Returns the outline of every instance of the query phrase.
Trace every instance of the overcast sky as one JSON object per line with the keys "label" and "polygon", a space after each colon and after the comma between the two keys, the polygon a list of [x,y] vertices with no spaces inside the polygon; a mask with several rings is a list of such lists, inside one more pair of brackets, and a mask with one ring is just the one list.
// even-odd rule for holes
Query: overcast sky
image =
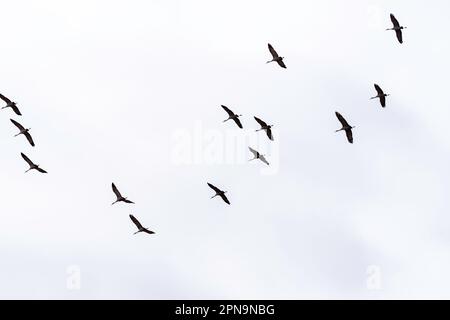
{"label": "overcast sky", "polygon": [[[129,1],[17,1],[2,1],[0,79],[0,92],[18,103],[24,116],[18,117],[9,109],[0,111],[0,255],[0,298],[49,299],[258,299],[345,298],[450,298],[450,205],[447,197],[450,187],[450,98],[448,87],[450,44],[442,34],[450,28],[448,1],[403,1],[331,0],[299,1],[187,1],[175,0]],[[333,112],[340,111],[355,128],[353,146],[348,143]],[[10,117],[30,127],[37,146],[33,149],[10,122]],[[398,44],[388,15],[392,12],[405,27],[403,45]],[[252,116],[257,116],[274,125],[274,143],[260,131]],[[136,204],[112,204],[111,181]],[[268,41],[285,58],[286,70],[269,61]],[[220,105],[226,105],[242,116],[243,131],[230,122]],[[135,228],[127,216],[132,213],[156,235],[134,234]],[[208,181],[228,191],[231,207],[213,196]],[[19,153],[23,152],[50,173],[29,172]],[[374,82],[391,95],[384,110],[375,99]],[[250,160],[249,145],[265,153],[272,166]]]}

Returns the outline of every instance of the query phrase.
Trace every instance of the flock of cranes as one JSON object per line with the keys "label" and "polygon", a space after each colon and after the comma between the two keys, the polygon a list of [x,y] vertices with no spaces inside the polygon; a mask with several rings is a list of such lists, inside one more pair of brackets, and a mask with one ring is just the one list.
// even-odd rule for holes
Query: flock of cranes
{"label": "flock of cranes", "polygon": [[[19,129],[19,133],[15,134],[15,138],[20,135],[24,135],[31,146],[35,146],[34,141],[30,133],[31,128],[26,128],[21,124],[13,119],[9,120]],[[14,102],[2,94],[0,94],[0,99],[4,101],[6,105],[0,108],[2,109],[11,108],[17,116],[23,116],[19,109],[16,102]],[[25,171],[25,173],[31,170],[35,170],[42,173],[46,173],[48,172],[41,168],[22,152],[21,154],[22,158],[26,161],[29,166],[29,169]]]}
{"label": "flock of cranes", "polygon": [[[336,111],[335,114],[342,127],[335,132],[345,131],[346,136],[349,143],[353,144],[353,134],[352,130],[356,127],[349,124],[345,118],[340,113]],[[393,24],[393,28],[389,28],[385,30],[394,30],[399,43],[403,44],[403,37],[402,30],[407,28],[400,25],[400,24],[393,14],[390,14],[390,18]],[[277,62],[280,67],[287,69],[287,68],[283,60],[285,58],[280,56],[270,43],[268,43],[268,47],[269,51],[272,56],[272,60],[267,61],[266,63]],[[274,125],[268,125],[266,122],[255,116],[254,118],[261,128],[255,131],[265,131],[269,139],[273,141],[274,139],[271,129]],[[379,99],[382,108],[386,108],[386,99],[389,95],[384,92],[378,84],[374,84],[377,95],[369,99]],[[239,128],[243,128],[241,121],[238,119],[243,115],[238,115],[236,114],[226,106],[222,105],[222,107],[228,114],[229,117],[223,122],[233,120]],[[210,198],[220,196],[225,203],[230,204],[229,200],[225,195],[226,191],[223,191],[208,182],[207,185],[215,191],[215,195]],[[248,161],[252,161],[258,159],[267,165],[269,165],[269,163],[263,154],[261,154],[256,150],[250,147],[248,148],[253,155],[253,158]]]}
{"label": "flock of cranes", "polygon": [[[348,142],[353,144],[353,135],[352,131],[355,127],[350,125],[344,117],[336,110],[335,114],[342,127],[335,132],[345,131]],[[9,119],[20,131],[14,136],[24,135],[31,146],[36,146],[30,132],[31,128],[26,128],[14,119]],[[400,24],[393,14],[389,14],[394,27],[385,30],[394,30],[399,43],[403,43],[403,39],[402,30],[407,28]],[[255,121],[259,124],[260,128],[255,131],[265,131],[268,138],[272,141],[274,140],[273,134],[271,129],[274,125],[269,125],[258,117],[254,116]],[[241,114],[237,114],[224,105],[221,105],[228,115],[227,119],[223,120],[224,123],[232,119],[241,130],[243,126],[240,120]],[[269,42],[268,49],[273,58],[266,63],[276,62],[282,68],[287,69],[283,60],[284,58],[279,55]],[[22,116],[22,114],[16,103],[0,93],[0,98],[7,104],[0,109],[11,108],[16,115]],[[23,153],[20,154],[29,167],[25,172],[35,170],[41,173],[48,173],[28,157]],[[226,195],[227,191],[222,190],[208,182],[207,185],[216,193],[210,198],[220,197],[229,206],[230,202]],[[374,84],[377,95],[370,99],[379,99],[381,105],[384,109],[386,106],[386,97],[390,95],[385,93],[378,84]],[[121,202],[129,204],[135,203],[122,195],[114,183],[112,183],[112,189],[117,199],[111,205]],[[156,233],[141,225],[137,218],[130,214],[129,216],[131,220],[138,229],[134,234],[142,232],[149,234]],[[263,154],[252,148],[248,147],[254,157],[248,161],[259,160],[268,166],[269,163]]]}
{"label": "flock of cranes", "polygon": [[[110,205],[114,205],[115,203],[122,202],[130,204],[134,204],[134,202],[128,199],[122,195],[114,183],[112,183],[112,189],[116,197],[116,200]],[[129,216],[131,220],[136,226],[139,230],[133,234],[136,234],[140,232],[144,232],[149,234],[153,234],[156,233],[152,231],[147,228],[143,227],[136,217],[135,218],[131,213]]]}

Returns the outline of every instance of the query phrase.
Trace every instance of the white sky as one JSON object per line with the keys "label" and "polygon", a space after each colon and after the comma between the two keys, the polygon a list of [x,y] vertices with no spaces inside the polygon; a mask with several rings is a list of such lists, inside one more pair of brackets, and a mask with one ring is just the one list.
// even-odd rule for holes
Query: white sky
{"label": "white sky", "polygon": [[[448,83],[450,47],[442,33],[450,28],[448,1],[374,1],[348,0],[344,3],[331,0],[299,1],[230,1],[18,1],[2,1],[0,92],[18,102],[24,117],[16,117],[10,109],[0,111],[0,148],[2,152],[0,171],[0,298],[117,299],[186,299],[417,298],[450,298],[450,227],[448,195],[450,184],[450,144]],[[8,119],[13,118],[30,127],[37,147],[31,148],[23,137],[12,138],[16,131]],[[355,128],[353,146],[347,143],[333,112],[338,109]],[[262,133],[255,134],[254,114],[274,125],[275,142],[269,142]],[[397,43],[394,32],[387,32],[391,11],[405,27],[403,46]],[[260,149],[274,166],[262,171],[263,163],[249,162],[248,144]],[[233,123],[222,123],[226,116],[221,103],[241,114],[245,130],[238,130]],[[136,205],[110,205],[114,198],[110,185],[112,180]],[[389,94],[386,110],[371,98],[375,81]],[[366,284],[370,265],[380,270],[381,288],[371,291]],[[20,151],[49,171],[49,175],[27,172]],[[268,41],[285,59],[287,71],[269,63]],[[77,291],[67,287],[70,265],[81,270],[81,287]],[[213,198],[207,181],[227,190],[232,206]],[[131,212],[157,235],[137,234],[128,216]],[[197,155],[196,163],[181,163],[175,155],[181,144],[188,155]],[[221,161],[219,150],[231,157],[231,161]]]}

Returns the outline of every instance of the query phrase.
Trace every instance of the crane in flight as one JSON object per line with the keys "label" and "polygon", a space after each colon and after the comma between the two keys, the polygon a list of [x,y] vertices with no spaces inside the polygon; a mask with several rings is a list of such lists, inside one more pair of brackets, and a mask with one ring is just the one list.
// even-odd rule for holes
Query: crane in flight
{"label": "crane in flight", "polygon": [[226,192],[227,194],[227,191],[223,191],[213,185],[209,183],[207,183],[209,187],[215,191],[215,195],[211,197],[211,199],[217,196],[220,196],[224,202],[230,205],[230,203],[228,199],[225,195]]}
{"label": "crane in flight", "polygon": [[138,231],[133,234],[136,234],[140,232],[144,232],[150,234],[154,234],[156,233],[152,231],[147,228],[143,227],[139,221],[131,214],[129,216],[132,221],[136,226],[138,229]]}
{"label": "crane in flight", "polygon": [[353,127],[349,125],[347,121],[344,118],[339,112],[335,112],[336,116],[342,125],[342,128],[335,131],[338,132],[344,130],[346,133],[347,139],[349,143],[353,143],[352,129],[356,127],[353,126]]}
{"label": "crane in flight", "polygon": [[15,137],[21,135],[21,134],[25,135],[25,136],[30,144],[30,145],[34,147],[35,145],[33,140],[32,137],[29,132],[32,129],[30,128],[24,128],[21,124],[16,121],[12,119],[9,120],[21,131],[19,133],[15,135]]}
{"label": "crane in flight", "polygon": [[116,196],[117,200],[111,204],[113,205],[118,202],[123,202],[133,204],[135,203],[130,200],[129,200],[125,197],[123,197],[113,182],[112,185],[112,189],[114,193]]}
{"label": "crane in flight", "polygon": [[254,119],[260,124],[261,128],[255,131],[257,132],[262,130],[266,131],[266,133],[269,139],[273,141],[274,140],[273,137],[271,129],[274,126],[272,125],[267,125],[264,121],[260,119],[255,116]]}
{"label": "crane in flight", "polygon": [[223,105],[220,106],[227,112],[229,116],[228,119],[222,121],[225,122],[229,120],[233,120],[236,123],[238,127],[242,129],[243,127],[239,119],[242,115],[238,115],[236,114],[231,110],[225,106]]}
{"label": "crane in flight", "polygon": [[389,28],[385,30],[394,30],[396,33],[397,38],[400,44],[404,43],[403,42],[402,30],[408,28],[400,25],[400,24],[393,14],[391,12],[390,17],[391,21],[393,24],[393,28]]}
{"label": "crane in flight", "polygon": [[255,150],[250,147],[249,146],[249,150],[253,153],[254,157],[255,158],[248,160],[250,161],[254,161],[252,160],[258,159],[265,163],[265,164],[269,165],[269,162],[265,159],[264,155],[259,153],[259,152]]}
{"label": "crane in flight", "polygon": [[48,172],[43,169],[38,166],[40,165],[35,164],[23,153],[21,153],[22,158],[27,162],[30,168],[24,172],[26,173],[31,170],[36,170],[42,173],[46,173]]}
{"label": "crane in flight", "polygon": [[266,62],[266,63],[277,62],[279,66],[286,69],[286,66],[284,62],[283,61],[284,57],[280,57],[276,51],[275,50],[269,42],[268,47],[270,52],[272,56],[272,60]]}
{"label": "crane in flight", "polygon": [[385,94],[382,89],[381,89],[379,85],[375,84],[374,85],[374,86],[377,92],[377,96],[372,97],[371,99],[375,99],[379,98],[381,106],[384,108],[386,105],[386,97],[390,95],[389,94]]}
{"label": "crane in flight", "polygon": [[12,101],[2,94],[0,94],[0,99],[4,101],[6,104],[7,105],[3,107],[0,109],[4,109],[10,107],[16,114],[20,116],[22,115],[18,107],[17,106],[16,102],[14,102]]}

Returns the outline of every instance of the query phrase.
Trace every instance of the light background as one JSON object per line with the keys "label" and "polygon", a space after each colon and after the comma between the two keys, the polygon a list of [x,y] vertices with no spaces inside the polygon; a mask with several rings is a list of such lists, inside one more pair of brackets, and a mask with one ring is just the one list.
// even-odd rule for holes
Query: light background
{"label": "light background", "polygon": [[[450,206],[448,202],[450,147],[448,75],[450,46],[443,34],[450,29],[449,1],[336,1],[332,0],[298,1],[20,1],[1,1],[0,92],[18,102],[24,117],[16,117],[9,108],[0,112],[0,298],[67,299],[185,299],[419,298],[450,298]],[[205,130],[236,130],[231,123],[220,123],[227,116],[219,106],[223,103],[243,115],[243,126],[254,129],[253,114],[276,124],[277,174],[261,175],[258,164],[178,165],[171,158],[176,130],[192,131],[199,121]],[[340,126],[333,112],[338,109],[354,126],[354,145],[347,144],[344,133],[334,134]],[[12,138],[17,131],[8,120],[12,117],[30,128],[37,145],[32,149],[23,137]],[[366,269],[372,265],[381,268],[381,290],[368,290]],[[207,180],[228,190],[232,203],[229,207],[211,195]],[[81,290],[67,289],[68,266],[80,266]],[[285,57],[287,71],[269,63],[268,41]],[[118,204],[112,207],[111,181],[137,205]],[[405,27],[403,46],[397,43],[389,18],[391,11]],[[137,234],[127,216],[133,213],[157,235]],[[49,171],[48,175],[24,172],[27,168],[20,151]],[[385,110],[373,99],[375,81],[390,94]]]}

